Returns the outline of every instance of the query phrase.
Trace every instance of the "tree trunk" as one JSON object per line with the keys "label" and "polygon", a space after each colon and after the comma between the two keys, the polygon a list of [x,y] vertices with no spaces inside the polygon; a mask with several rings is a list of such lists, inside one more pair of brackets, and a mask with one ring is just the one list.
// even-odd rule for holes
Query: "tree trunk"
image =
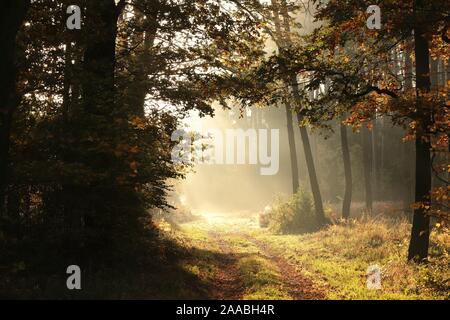
{"label": "tree trunk", "polygon": [[[379,128],[378,117],[375,112],[375,116],[372,122],[372,129],[368,133],[372,150],[370,154],[371,154],[371,161],[370,159],[371,167],[371,193],[372,203],[377,200],[378,191],[379,189],[378,180],[379,174],[380,176],[379,169],[379,147],[378,143],[379,139]],[[371,209],[369,213],[372,213],[372,209]]]}
{"label": "tree trunk", "polygon": [[5,205],[5,200],[9,169],[8,171],[11,127],[12,116],[18,102],[18,98],[16,90],[16,36],[22,24],[31,0],[5,0],[0,3],[0,41],[1,45],[0,54],[0,145],[0,217],[4,215],[6,210]]}
{"label": "tree trunk", "polygon": [[[310,180],[311,189],[313,196],[317,221],[319,225],[323,225],[327,222],[325,217],[319,185],[316,172],[308,133],[306,127],[300,126],[299,128],[304,150],[308,172]],[[291,41],[289,36],[290,32],[290,18],[288,14],[286,1],[282,0],[279,8],[283,19],[283,24],[284,30],[281,29],[278,13],[277,9],[278,5],[277,1],[272,1],[274,8],[275,23],[277,31],[277,34],[282,44],[289,45]],[[298,101],[301,99],[297,82],[297,78],[295,74],[286,75],[286,83],[292,90],[294,100]],[[297,119],[300,124],[302,118],[301,114],[297,112]],[[283,32],[286,34],[283,37]],[[285,48],[279,48],[282,50]]]}
{"label": "tree trunk", "polygon": [[340,125],[341,141],[342,150],[343,154],[343,158],[345,178],[345,193],[343,203],[342,215],[344,219],[348,219],[350,216],[351,205],[352,195],[352,178],[351,163],[349,145],[348,141],[347,128],[342,122]]}
{"label": "tree trunk", "polygon": [[[403,204],[404,210],[408,220],[412,221],[412,215],[411,206],[414,201],[414,175],[415,165],[414,161],[410,160],[414,158],[414,145],[408,141],[409,142],[404,142],[404,153],[403,151],[404,158],[403,162],[404,168],[404,177],[405,185],[403,199]],[[412,53],[411,44],[407,43],[405,54],[405,81],[404,86],[406,91],[410,91],[413,87],[413,70]]]}
{"label": "tree trunk", "polygon": [[9,165],[9,160],[10,138],[11,128],[12,112],[8,112],[5,114],[0,114],[0,217],[4,217],[6,214],[6,190],[8,185],[9,173],[8,167]]}
{"label": "tree trunk", "polygon": [[[415,174],[416,178],[415,197],[415,202],[427,202],[431,189],[431,175],[430,142],[423,139],[426,138],[425,133],[430,120],[430,116],[428,110],[421,110],[421,102],[423,93],[429,92],[431,87],[429,57],[429,47],[428,42],[421,27],[416,26],[414,34],[415,42],[416,72],[416,87],[418,108],[423,114],[423,118],[424,122],[421,127],[417,129],[416,138],[416,167]],[[414,211],[412,229],[408,255],[408,259],[418,262],[423,262],[427,260],[428,255],[430,228],[430,219],[423,208],[416,208]],[[416,11],[420,6],[422,1],[416,0],[415,5]]]}
{"label": "tree trunk", "polygon": [[[114,240],[113,227],[117,225],[118,214],[119,210],[111,202],[117,199],[110,199],[118,190],[115,184],[117,172],[115,166],[124,166],[124,162],[113,158],[111,154],[104,152],[102,145],[109,145],[110,150],[116,147],[117,142],[114,138],[115,129],[105,127],[105,123],[111,122],[112,127],[117,116],[120,112],[116,99],[115,80],[117,21],[121,11],[116,7],[115,0],[99,0],[87,2],[86,13],[86,24],[85,28],[88,32],[86,39],[83,65],[82,96],[83,112],[90,124],[87,130],[92,130],[97,136],[93,143],[99,147],[84,151],[84,157],[90,161],[86,163],[93,172],[108,172],[108,178],[96,184],[74,186],[74,193],[73,198],[85,199],[85,203],[74,204],[82,215],[82,220],[87,242],[86,247],[90,248],[91,252],[112,245]],[[88,254],[86,257],[91,264],[93,258],[100,258]],[[98,124],[106,128],[100,131],[94,126]],[[106,248],[102,253],[109,254]]]}
{"label": "tree trunk", "polygon": [[379,154],[378,158],[379,160],[379,164],[376,177],[377,178],[377,182],[376,197],[375,199],[379,201],[386,198],[385,186],[383,185],[384,167],[384,148],[385,134],[386,128],[385,121],[386,121],[384,116],[382,116],[380,120],[379,137]]}
{"label": "tree trunk", "polygon": [[158,24],[157,20],[158,16],[158,8],[150,8],[154,11],[143,13],[136,6],[134,9],[135,20],[141,25],[142,32],[141,30],[131,36],[131,40],[125,39],[125,41],[130,41],[130,47],[134,48],[135,53],[134,62],[131,67],[133,81],[127,85],[125,95],[125,100],[128,104],[131,111],[134,115],[141,117],[145,116],[145,108],[146,96],[151,88],[149,84],[149,75],[154,74],[155,65],[152,60],[152,50],[158,29]]}
{"label": "tree trunk", "polygon": [[413,191],[411,187],[414,183],[412,175],[413,168],[411,167],[414,166],[415,168],[415,163],[411,160],[414,159],[414,152],[413,148],[410,144],[410,141],[404,141],[403,144],[403,157],[402,161],[404,168],[403,167],[404,180],[403,201],[403,208],[406,218],[410,221],[412,221],[411,206],[414,201],[413,198]]}
{"label": "tree trunk", "polygon": [[364,174],[365,192],[366,211],[371,215],[373,208],[372,178],[373,172],[373,157],[372,138],[372,134],[367,127],[363,127],[362,130],[363,159]]}
{"label": "tree trunk", "polygon": [[[426,261],[428,255],[429,239],[429,229],[430,219],[422,207],[414,210],[412,230],[408,254],[408,259],[418,262]],[[416,202],[420,202],[427,201],[431,188],[431,175],[430,144],[420,138],[416,138],[416,176],[415,199]]]}
{"label": "tree trunk", "polygon": [[96,32],[88,32],[84,57],[84,69],[83,94],[84,104],[86,111],[98,114],[108,114],[112,111],[115,100],[114,72],[115,70],[115,51],[117,28],[117,21],[118,15],[114,0],[96,0],[88,3],[86,11],[86,20],[87,24],[85,28],[89,30],[96,30]]}
{"label": "tree trunk", "polygon": [[430,64],[430,75],[431,89],[433,92],[438,90],[439,86],[439,78],[438,67],[439,61],[434,59],[431,59]]}
{"label": "tree trunk", "polygon": [[[293,118],[292,113],[293,111],[290,103],[287,99],[284,101],[286,112],[287,126],[287,130],[289,147],[291,167],[292,181],[292,189],[294,194],[298,191],[299,187],[299,172],[298,167],[297,152],[295,142],[295,135],[293,127]],[[284,39],[283,33],[281,27],[281,25],[278,8],[277,7],[278,5],[276,0],[273,1],[274,8],[273,12],[274,16],[274,22],[279,43],[279,45],[286,45],[286,42],[289,42],[289,39]],[[281,50],[284,48],[280,48]]]}
{"label": "tree trunk", "polygon": [[[327,222],[325,217],[322,200],[320,189],[317,177],[309,138],[307,130],[305,126],[300,126],[299,128],[302,141],[304,149],[305,157],[310,181],[311,191],[313,195],[314,204],[315,208],[316,218],[319,225],[323,225]],[[297,112],[297,118],[299,123],[302,121],[301,114]],[[298,93],[293,95],[295,96],[299,95],[295,85],[293,91]]]}
{"label": "tree trunk", "polygon": [[299,187],[299,178],[298,163],[296,147],[295,142],[295,135],[293,127],[293,122],[292,109],[290,103],[287,101],[285,101],[286,114],[287,124],[287,130],[289,147],[291,167],[292,179],[292,190],[294,195],[298,191]]}

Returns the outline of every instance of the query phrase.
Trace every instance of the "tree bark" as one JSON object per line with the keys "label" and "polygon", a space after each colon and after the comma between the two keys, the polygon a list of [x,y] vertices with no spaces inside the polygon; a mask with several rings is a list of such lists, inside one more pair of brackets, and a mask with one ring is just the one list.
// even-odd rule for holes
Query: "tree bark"
{"label": "tree bark", "polygon": [[[416,25],[414,34],[415,42],[416,72],[416,82],[417,102],[419,111],[422,115],[423,124],[417,129],[416,138],[416,167],[415,174],[416,178],[415,197],[415,202],[427,202],[431,189],[431,164],[430,143],[425,134],[430,121],[429,111],[420,106],[423,94],[429,92],[431,88],[429,56],[429,44],[420,25]],[[430,217],[426,214],[425,209],[421,207],[414,210],[411,238],[408,253],[408,259],[417,262],[423,262],[427,260],[428,255],[430,228]],[[421,7],[422,1],[416,0],[415,5],[416,10]]]}
{"label": "tree bark", "polygon": [[373,157],[372,138],[372,134],[367,127],[363,127],[362,130],[363,159],[364,174],[365,192],[366,211],[371,215],[373,208],[372,176],[373,174]]}
{"label": "tree bark", "polygon": [[286,114],[287,124],[287,130],[289,147],[291,167],[292,179],[292,190],[294,195],[298,191],[299,187],[299,178],[298,163],[296,147],[295,142],[295,135],[293,126],[293,122],[292,109],[289,101],[285,101]]}
{"label": "tree bark", "polygon": [[149,75],[153,75],[155,66],[152,60],[152,49],[156,36],[159,27],[157,19],[159,9],[156,7],[150,12],[142,12],[139,8],[135,7],[134,10],[135,19],[140,25],[142,29],[133,34],[130,45],[135,49],[133,63],[131,68],[132,72],[133,81],[126,86],[125,99],[134,115],[141,117],[145,116],[145,107],[146,97],[151,87],[149,83]]}
{"label": "tree bark", "polygon": [[[293,115],[292,117],[293,110],[290,102],[287,98],[284,102],[286,111],[287,126],[287,130],[289,147],[291,167],[292,185],[292,190],[294,195],[298,191],[299,187],[299,175],[297,153],[295,142],[295,134],[293,126]],[[278,4],[276,0],[273,1],[274,8],[273,12],[274,16],[274,22],[276,30],[276,34],[278,38],[279,44],[284,46],[289,43],[289,39],[284,38],[279,15],[279,11]],[[289,28],[288,27],[285,23],[285,28]],[[278,49],[283,50],[283,47]]]}
{"label": "tree bark", "polygon": [[[380,157],[378,141],[379,141],[379,129],[378,116],[375,111],[374,119],[372,121],[372,129],[368,133],[370,142],[371,150],[372,151],[368,153],[371,155],[370,165],[371,163],[371,174],[370,176],[372,181],[371,184],[371,193],[372,203],[377,200],[378,192],[379,189],[378,180],[380,174],[379,171],[379,161]],[[372,209],[371,209],[369,213],[372,213]]]}
{"label": "tree bark", "polygon": [[[308,133],[306,127],[300,125],[299,129],[304,149],[305,157],[306,162],[309,176],[311,191],[313,195],[314,204],[315,208],[316,218],[319,225],[323,225],[327,222],[325,217],[322,200],[320,189],[318,181],[314,162]],[[301,114],[297,112],[297,118],[300,124],[301,120],[302,122]]]}
{"label": "tree bark", "polygon": [[[429,228],[430,220],[423,208],[414,209],[413,221],[410,244],[409,243],[408,259],[418,262],[426,261],[428,255],[429,239]],[[430,144],[419,137],[416,141],[416,176],[415,199],[416,202],[421,202],[426,201],[431,189],[431,175]]]}
{"label": "tree bark", "polygon": [[347,128],[342,122],[340,125],[341,141],[342,150],[343,154],[343,158],[345,178],[345,191],[344,198],[343,202],[342,215],[344,219],[348,219],[350,216],[351,205],[352,195],[352,178],[351,163],[349,145],[348,141]]}
{"label": "tree bark", "polygon": [[[403,160],[405,185],[403,199],[403,204],[404,210],[408,220],[412,221],[412,213],[411,206],[414,201],[414,178],[415,162],[410,160],[415,157],[414,146],[411,142],[407,141],[408,142],[404,142],[404,150],[403,154],[404,158]],[[411,44],[407,42],[405,53],[405,77],[404,86],[406,91],[410,91],[413,87],[413,70],[412,51]]]}
{"label": "tree bark", "polygon": [[83,94],[84,104],[86,111],[98,114],[108,114],[112,111],[115,100],[114,71],[115,73],[115,53],[118,13],[114,0],[96,0],[88,3],[86,11],[86,18],[87,24],[85,28],[88,30],[84,59],[84,69]]}
{"label": "tree bark", "polygon": [[[305,156],[309,177],[310,179],[311,191],[313,195],[317,222],[319,226],[326,224],[327,221],[325,217],[320,189],[315,168],[310,142],[307,130],[305,126],[299,126],[300,133],[304,149]],[[279,9],[283,18],[283,29],[285,30],[281,30],[279,18],[277,9],[278,5],[277,1],[273,1],[275,17],[275,22],[277,30],[277,34],[280,39],[282,44],[289,45],[291,41],[289,35],[290,31],[290,18],[288,14],[286,1],[282,0]],[[292,90],[294,101],[300,101],[300,96],[296,74],[287,74],[285,82]],[[301,114],[297,111],[297,119],[299,124],[303,120]],[[284,31],[285,35],[283,35],[283,31]],[[284,50],[282,46],[281,50]]]}
{"label": "tree bark", "polygon": [[[113,126],[115,118],[120,112],[116,98],[115,76],[116,54],[117,20],[120,14],[119,5],[122,1],[116,7],[115,0],[99,0],[87,2],[86,13],[86,26],[84,27],[87,31],[83,65],[82,94],[82,103],[84,111],[88,116],[91,126],[88,130],[92,130],[99,135],[94,141],[97,145],[104,144],[109,144],[110,148],[114,148],[116,142],[111,134],[113,130],[99,132],[95,125],[97,121],[100,125],[104,126],[106,122],[111,121]],[[113,244],[113,226],[117,224],[118,214],[117,208],[111,206],[111,196],[117,191],[117,187],[114,183],[117,172],[114,167],[118,162],[100,148],[92,148],[91,152],[86,150],[84,157],[90,159],[86,164],[95,172],[109,172],[109,177],[95,185],[75,185],[73,198],[87,199],[88,207],[83,202],[74,205],[82,215],[83,226],[87,239],[87,247],[94,251]],[[88,254],[87,258],[90,262],[94,257]]]}
{"label": "tree bark", "polygon": [[19,100],[16,88],[16,40],[17,34],[22,24],[29,6],[31,0],[5,0],[0,3],[0,41],[1,45],[0,54],[0,146],[0,217],[6,213],[5,202],[6,191],[9,172],[8,168],[9,164],[9,158],[10,140],[12,116]]}
{"label": "tree bark", "polygon": [[[304,150],[306,163],[309,176],[311,191],[313,195],[316,217],[318,224],[322,225],[326,224],[327,220],[325,216],[323,206],[321,194],[316,172],[312,151],[310,141],[306,127],[299,124],[303,121],[301,112],[297,112],[297,121],[298,119],[300,133]],[[290,79],[292,87],[294,99],[299,100],[300,96],[296,82],[296,78],[294,74]]]}

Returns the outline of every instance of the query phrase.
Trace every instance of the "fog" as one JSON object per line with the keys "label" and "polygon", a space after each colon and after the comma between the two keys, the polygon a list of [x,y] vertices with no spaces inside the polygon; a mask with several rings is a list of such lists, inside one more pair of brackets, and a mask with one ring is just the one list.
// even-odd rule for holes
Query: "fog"
{"label": "fog", "polygon": [[[246,164],[196,164],[182,181],[177,181],[175,191],[176,203],[180,203],[194,211],[227,213],[234,212],[260,212],[265,206],[270,205],[278,197],[286,197],[292,194],[292,180],[287,131],[286,112],[284,107],[270,106],[263,108],[254,108],[242,111],[237,106],[228,111],[216,105],[214,117],[201,118],[193,114],[185,120],[185,125],[194,132],[201,132],[210,129],[219,130],[225,137],[225,130],[240,129],[245,130],[256,129],[279,130],[279,171],[273,175],[262,175],[260,171],[261,164],[249,164],[249,143],[245,144]],[[401,201],[409,201],[412,196],[413,180],[413,166],[410,162],[413,146],[412,142],[403,142],[405,131],[400,128],[394,128],[388,119],[379,118],[374,120],[374,129],[368,133],[372,136],[373,164],[371,170],[373,195],[375,202],[396,202],[401,208]],[[336,121],[332,126],[334,131],[321,132],[309,130],[311,146],[322,196],[324,203],[334,208],[340,207],[344,193],[344,172],[339,129],[340,123]],[[353,211],[365,201],[364,190],[364,176],[361,133],[347,127],[350,150],[353,181]],[[309,178],[297,123],[294,121],[295,140],[299,171],[300,188],[310,191]],[[304,12],[296,16],[296,21],[301,25],[301,29],[295,30],[300,34],[305,35],[321,24],[313,21],[312,14],[314,9],[305,1]],[[275,44],[268,39],[266,50],[268,54],[276,50]],[[206,143],[212,143],[210,138]]]}
{"label": "fog", "polygon": [[[186,120],[190,129],[199,132],[214,128],[224,133],[226,129],[241,129],[245,131],[252,129],[279,129],[279,171],[273,175],[261,175],[260,164],[249,164],[249,147],[248,138],[245,146],[246,164],[197,164],[192,167],[185,179],[178,182],[176,186],[176,194],[180,203],[198,212],[258,212],[271,203],[279,196],[285,197],[292,194],[291,186],[292,182],[285,109],[268,106],[264,109],[252,109],[241,115],[238,109],[232,110],[223,110],[217,107],[215,117],[200,118],[194,115]],[[391,126],[387,119],[377,119],[375,128],[371,133],[374,137],[375,162],[373,170],[382,174],[382,178],[374,178],[374,199],[380,201],[401,201],[403,196],[411,190],[411,182],[400,178],[407,172],[402,164],[407,154],[412,147],[411,143],[402,141],[403,130]],[[310,140],[317,173],[324,202],[334,207],[339,207],[344,193],[344,176],[339,131],[331,132],[310,131]],[[362,157],[361,134],[348,128],[353,180],[353,202],[359,203],[364,201],[364,185]],[[297,124],[294,123],[300,182],[300,187],[309,190],[309,182],[303,149]]]}

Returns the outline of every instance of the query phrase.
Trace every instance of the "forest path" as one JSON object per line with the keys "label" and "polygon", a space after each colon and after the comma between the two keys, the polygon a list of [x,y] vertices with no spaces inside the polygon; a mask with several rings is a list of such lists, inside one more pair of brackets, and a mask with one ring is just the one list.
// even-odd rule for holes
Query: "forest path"
{"label": "forest path", "polygon": [[218,268],[214,278],[215,282],[212,291],[211,298],[219,300],[237,300],[242,298],[244,293],[244,289],[239,266],[239,257],[222,237],[220,233],[211,230],[208,234],[212,240],[218,244],[220,254],[217,260]]}
{"label": "forest path", "polygon": [[325,295],[323,290],[318,289],[312,280],[302,273],[298,267],[293,265],[279,252],[270,245],[262,240],[260,236],[267,231],[258,227],[256,217],[213,214],[203,215],[200,220],[181,225],[186,237],[198,238],[194,244],[198,249],[205,250],[211,253],[215,271],[210,278],[211,289],[209,295],[210,299],[228,300],[233,299],[291,299],[295,300],[324,299]]}
{"label": "forest path", "polygon": [[294,300],[321,300],[325,298],[325,293],[316,288],[312,280],[304,275],[294,266],[289,263],[282,255],[269,245],[262,241],[252,237],[247,234],[242,235],[249,241],[255,244],[260,250],[262,255],[271,260],[278,268],[282,277],[283,284],[290,295]]}

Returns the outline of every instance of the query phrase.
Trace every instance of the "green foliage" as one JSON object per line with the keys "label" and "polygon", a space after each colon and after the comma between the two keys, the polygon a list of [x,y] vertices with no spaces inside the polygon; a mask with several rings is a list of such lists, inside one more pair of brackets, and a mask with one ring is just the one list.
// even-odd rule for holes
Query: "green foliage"
{"label": "green foliage", "polygon": [[[17,36],[17,83],[14,94],[8,92],[18,103],[10,124],[8,181],[1,181],[0,192],[0,277],[10,284],[49,278],[63,270],[65,266],[75,263],[99,273],[108,273],[111,265],[119,275],[141,256],[154,257],[160,252],[146,252],[145,247],[158,248],[158,233],[153,226],[151,214],[154,210],[170,208],[167,197],[173,180],[183,177],[186,167],[172,163],[171,152],[175,143],[170,137],[190,111],[196,111],[202,115],[213,115],[212,102],[224,96],[223,86],[228,84],[222,79],[231,65],[238,69],[257,60],[264,42],[252,41],[261,38],[254,23],[247,13],[228,10],[223,2],[134,0],[117,2],[113,0],[80,2],[83,25],[80,31],[65,28],[66,11],[69,1],[36,0],[32,2]],[[30,284],[41,293],[47,289],[44,282]],[[9,290],[0,283],[0,294]]]}
{"label": "green foliage", "polygon": [[273,207],[273,210],[269,217],[269,229],[278,234],[287,234],[307,232],[315,230],[317,223],[314,210],[314,206],[311,194],[308,192],[301,189],[288,200],[278,199]]}

